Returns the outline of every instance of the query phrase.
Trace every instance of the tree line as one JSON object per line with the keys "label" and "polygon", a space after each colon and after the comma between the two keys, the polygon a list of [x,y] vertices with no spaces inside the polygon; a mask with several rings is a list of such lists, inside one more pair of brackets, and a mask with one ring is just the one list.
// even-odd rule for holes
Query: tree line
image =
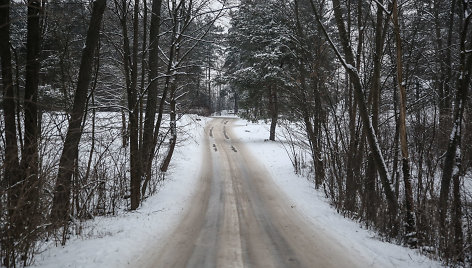
{"label": "tree line", "polygon": [[51,239],[64,245],[71,234],[81,232],[81,221],[99,215],[114,214],[120,208],[135,210],[148,195],[152,194],[168,169],[178,138],[177,122],[182,115],[190,111],[206,114],[210,112],[206,71],[215,60],[216,43],[221,37],[222,29],[214,24],[227,10],[224,0],[217,8],[204,0],[137,0],[51,1],[37,0],[19,1],[1,0],[0,5],[0,49],[2,74],[0,164],[0,223],[2,264],[8,267],[30,264],[41,242]]}
{"label": "tree line", "polygon": [[[472,32],[470,27],[472,4],[468,1],[399,1],[303,0],[283,1],[265,0],[259,1],[243,0],[238,10],[232,13],[231,27],[228,33],[225,69],[227,82],[238,97],[239,105],[243,115],[250,119],[267,119],[271,122],[269,140],[275,140],[276,126],[288,128],[291,143],[295,145],[291,151],[291,159],[297,173],[305,166],[305,172],[326,195],[340,212],[379,232],[383,238],[414,247],[449,264],[470,264],[472,260],[471,176],[472,166],[472,110],[469,106],[472,63]],[[309,151],[308,161],[303,155]]]}

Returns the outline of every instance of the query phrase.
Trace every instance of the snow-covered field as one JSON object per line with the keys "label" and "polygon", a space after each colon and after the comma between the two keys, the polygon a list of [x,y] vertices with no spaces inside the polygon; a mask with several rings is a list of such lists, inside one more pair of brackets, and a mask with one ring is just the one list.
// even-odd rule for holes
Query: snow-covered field
{"label": "snow-covered field", "polygon": [[[165,182],[157,194],[151,197],[135,212],[121,212],[115,217],[97,217],[86,224],[82,237],[73,237],[64,247],[48,244],[42,253],[36,256],[35,267],[125,267],[150,246],[163,239],[178,222],[197,182],[201,161],[201,141],[203,137],[203,128],[208,118],[186,124],[185,131],[190,138],[178,148],[172,161],[172,169]],[[234,125],[233,132],[246,143],[248,148],[268,170],[276,183],[287,195],[293,203],[292,205],[305,215],[310,222],[322,227],[325,231],[365,258],[371,261],[372,267],[440,267],[439,263],[420,255],[416,251],[379,241],[372,232],[360,228],[358,224],[341,216],[328,204],[328,200],[323,197],[323,193],[314,189],[314,185],[304,178],[294,174],[292,165],[284,148],[278,142],[265,142],[268,136],[268,125],[251,123],[244,120],[238,120]]]}

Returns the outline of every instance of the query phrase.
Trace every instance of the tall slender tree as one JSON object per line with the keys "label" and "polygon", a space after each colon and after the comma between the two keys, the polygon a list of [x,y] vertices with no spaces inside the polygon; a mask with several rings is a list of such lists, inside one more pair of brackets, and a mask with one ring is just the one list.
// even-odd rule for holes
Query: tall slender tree
{"label": "tall slender tree", "polygon": [[399,89],[400,112],[399,123],[401,146],[403,175],[405,196],[406,232],[409,244],[413,246],[416,245],[416,232],[414,206],[413,196],[410,175],[410,164],[407,139],[406,112],[406,95],[405,84],[403,78],[403,60],[402,39],[400,33],[398,2],[397,0],[393,0],[392,18],[395,38],[396,52],[397,85]]}
{"label": "tall slender tree", "polygon": [[71,184],[74,162],[77,156],[80,139],[82,135],[82,120],[86,112],[85,109],[87,98],[87,94],[92,75],[92,68],[89,66],[93,66],[95,51],[98,44],[103,15],[106,5],[106,0],[95,0],[93,3],[92,13],[81,60],[77,84],[72,111],[66,136],[59,164],[59,169],[55,186],[51,214],[51,219],[55,226],[59,227],[61,223],[67,223],[69,216],[71,189]]}
{"label": "tall slender tree", "polygon": [[2,240],[2,251],[4,251],[5,257],[4,262],[7,267],[15,262],[15,237],[17,237],[18,232],[15,228],[17,222],[21,222],[20,212],[16,209],[19,197],[19,182],[21,181],[19,163],[17,132],[16,133],[15,105],[16,107],[13,79],[13,75],[10,34],[10,6],[11,2],[8,0],[0,0],[0,51],[2,79],[3,113],[5,128],[5,145],[4,174],[6,183],[8,198],[7,206],[9,221],[8,227],[3,227],[7,230],[1,230],[5,235]]}
{"label": "tall slender tree", "polygon": [[[161,21],[161,14],[162,0],[152,0],[152,5],[149,38],[149,47],[148,51],[149,55],[149,62],[148,60],[149,71],[148,75],[149,83],[147,90],[147,97],[143,133],[143,138],[140,150],[141,150],[141,161],[145,184],[150,180],[151,174],[151,167],[154,156],[154,151],[155,147],[154,136],[158,134],[154,132],[155,124],[155,117],[157,109],[158,97],[159,52],[160,29]],[[135,209],[139,206],[139,202],[131,205],[131,209]],[[142,196],[146,190],[143,186]],[[165,96],[163,96],[161,100],[165,101]]]}
{"label": "tall slender tree", "polygon": [[[461,144],[462,126],[464,118],[464,111],[467,104],[471,76],[472,74],[472,53],[470,53],[472,47],[469,41],[471,37],[469,28],[472,17],[472,4],[467,1],[462,1],[460,17],[461,18],[460,33],[459,77],[456,86],[456,93],[453,120],[453,124],[445,156],[443,167],[439,200],[439,221],[441,246],[445,247],[447,236],[446,219],[451,182],[454,176],[454,191],[456,210],[455,220],[458,225],[456,228],[455,240],[462,246],[463,241],[461,227],[460,193],[459,188],[461,155],[459,149]],[[463,259],[461,256],[459,259]]]}

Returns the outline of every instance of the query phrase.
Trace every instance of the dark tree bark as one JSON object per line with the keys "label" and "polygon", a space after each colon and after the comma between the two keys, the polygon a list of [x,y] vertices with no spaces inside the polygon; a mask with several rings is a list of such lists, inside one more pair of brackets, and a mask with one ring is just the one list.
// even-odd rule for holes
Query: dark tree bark
{"label": "dark tree bark", "polygon": [[[375,49],[373,57],[373,67],[372,82],[370,90],[371,104],[372,123],[375,133],[378,133],[379,117],[379,105],[381,88],[381,84],[380,77],[381,79],[382,59],[383,51],[385,40],[385,28],[388,24],[384,21],[383,10],[378,6],[376,15],[375,32]],[[364,202],[366,205],[366,218],[375,222],[377,207],[369,204],[375,204],[376,200],[376,187],[377,172],[372,154],[369,154],[365,181],[364,180],[365,190],[365,198]],[[379,4],[383,4],[383,0],[379,0]]]}
{"label": "dark tree bark", "polygon": [[0,46],[1,68],[2,77],[3,113],[5,128],[5,146],[4,173],[7,189],[8,200],[7,205],[9,220],[9,225],[5,238],[6,240],[2,250],[5,250],[5,256],[4,263],[7,267],[15,262],[14,242],[14,238],[17,234],[15,229],[16,223],[21,220],[18,216],[19,211],[16,210],[16,206],[19,196],[19,190],[18,183],[21,179],[19,175],[19,161],[15,114],[15,97],[13,81],[12,60],[10,46],[10,0],[0,0]]}
{"label": "dark tree bark", "polygon": [[91,80],[93,63],[94,59],[95,50],[98,44],[100,28],[104,11],[106,6],[106,0],[95,0],[93,3],[93,8],[81,61],[76,91],[75,94],[73,108],[71,115],[62,153],[59,164],[59,169],[55,187],[51,213],[51,219],[54,225],[58,227],[60,223],[67,221],[69,217],[71,186],[71,182],[75,157],[78,151],[78,147],[82,133],[81,123],[86,111],[85,110],[88,88]]}
{"label": "dark tree bark", "polygon": [[38,176],[39,163],[38,162],[38,143],[39,139],[38,118],[38,97],[39,75],[40,64],[39,59],[41,40],[41,29],[40,25],[41,5],[41,1],[37,0],[28,1],[27,37],[26,50],[26,77],[24,97],[24,144],[20,166],[24,179],[22,189],[22,195],[24,199],[24,206],[17,207],[22,210],[23,225],[29,229],[34,229],[35,221],[38,221],[37,210],[40,184]]}
{"label": "dark tree bark", "polygon": [[446,48],[443,47],[444,37],[441,33],[442,24],[442,20],[440,17],[441,8],[445,2],[438,0],[433,0],[434,14],[434,31],[436,40],[435,52],[437,59],[439,62],[439,68],[435,77],[435,86],[438,90],[439,100],[438,106],[439,110],[439,124],[438,147],[441,153],[447,150],[446,146],[448,138],[449,131],[451,127],[452,105],[453,95],[450,84],[452,79],[451,52],[452,38],[454,26],[454,17],[456,5],[456,0],[449,1],[450,3],[449,18],[446,26],[448,27],[446,41]]}
{"label": "dark tree bark", "polygon": [[[355,98],[353,98],[352,86],[348,82],[347,87],[349,88],[348,93],[349,119],[349,146],[347,154],[346,177],[345,196],[344,200],[343,205],[345,209],[352,212],[355,210],[356,204],[357,183],[358,179],[356,175],[356,170],[361,168],[360,167],[357,162],[357,156],[359,152],[363,148],[359,148],[359,140],[360,140],[358,131],[356,131],[357,119],[357,102]],[[365,137],[362,134],[361,137]],[[349,81],[349,79],[345,80]]]}
{"label": "dark tree bark", "polygon": [[[176,54],[176,46],[179,41],[177,37],[178,27],[178,11],[177,6],[173,5],[174,8],[170,11],[172,18],[172,30],[170,43],[168,60],[166,68],[166,76],[163,90],[161,98],[159,103],[157,120],[154,127],[154,132],[152,138],[147,160],[147,164],[145,172],[145,180],[143,188],[143,196],[147,186],[151,178],[151,166],[157,144],[161,125],[168,93],[174,83],[171,80],[171,75],[174,67],[173,65]],[[161,164],[161,171],[163,166]],[[180,39],[182,36],[180,34]],[[168,161],[170,162],[170,158]]]}
{"label": "dark tree bark", "polygon": [[26,57],[26,77],[24,99],[24,146],[22,154],[23,156],[21,165],[25,173],[25,177],[38,177],[37,173],[38,167],[37,163],[38,151],[38,107],[37,103],[38,99],[39,73],[39,69],[40,65],[39,58],[41,39],[40,20],[41,2],[37,0],[30,0],[28,4],[27,41],[26,48],[27,52]]}
{"label": "dark tree bark", "polygon": [[[349,92],[349,113],[350,117],[349,126],[350,141],[349,143],[347,171],[346,182],[345,199],[343,204],[345,209],[353,213],[356,209],[356,195],[359,187],[360,179],[358,175],[361,166],[357,163],[358,155],[363,148],[358,148],[359,142],[359,136],[356,131],[357,119],[357,101],[352,98],[352,87],[348,82]],[[356,68],[359,73],[361,66],[361,59],[364,42],[364,34],[362,0],[357,2],[357,28],[359,35],[359,39],[357,44],[356,61]],[[348,30],[350,33],[350,15],[348,15]]]}
{"label": "dark tree bark", "polygon": [[170,97],[170,134],[171,136],[169,144],[169,148],[166,156],[160,168],[161,172],[167,172],[170,163],[174,152],[177,140],[177,130],[176,125],[177,121],[176,114],[176,101],[175,97],[176,91],[177,86],[175,81],[174,81],[171,86]]}
{"label": "dark tree bark", "polygon": [[[149,39],[149,77],[148,96],[146,104],[146,110],[144,122],[143,138],[141,148],[141,155],[142,169],[144,173],[145,180],[142,191],[142,195],[145,194],[147,182],[150,178],[152,161],[154,156],[154,139],[155,115],[157,110],[158,96],[158,86],[157,79],[158,75],[159,45],[159,37],[161,18],[161,12],[162,0],[152,0],[152,6]],[[161,98],[161,102],[165,102],[165,95]]]}
{"label": "dark tree bark", "polygon": [[453,255],[453,260],[457,262],[464,262],[464,237],[462,225],[463,225],[463,220],[462,205],[460,189],[461,183],[461,161],[459,157],[456,164],[457,166],[457,173],[453,175],[453,225],[454,241],[453,246],[454,244],[454,249],[452,253]]}
{"label": "dark tree bark", "polygon": [[138,44],[139,10],[139,0],[135,0],[133,19],[133,42],[131,74],[131,84],[128,93],[128,107],[130,110],[129,118],[130,122],[130,164],[132,168],[131,173],[131,181],[130,185],[131,193],[131,209],[134,210],[139,206],[141,193],[141,185],[142,169],[139,148],[139,116],[140,110],[138,98],[139,95],[137,86],[138,72],[137,59],[138,61]]}
{"label": "dark tree bark", "polygon": [[[453,171],[456,164],[456,159],[461,158],[457,154],[457,149],[460,145],[461,139],[461,129],[464,117],[464,110],[467,103],[469,87],[472,69],[472,54],[467,52],[472,48],[469,41],[469,26],[471,18],[470,13],[472,8],[470,7],[468,2],[462,2],[462,15],[461,22],[460,45],[460,50],[459,77],[457,83],[453,121],[453,125],[448,144],[443,166],[443,173],[441,178],[441,182],[439,202],[439,216],[440,238],[442,247],[446,244],[447,238],[447,233],[445,221],[447,213],[450,188],[451,181],[453,176]],[[468,17],[464,14],[469,14]]]}
{"label": "dark tree bark", "polygon": [[[146,61],[147,53],[147,40],[148,18],[148,11],[147,0],[143,0],[144,11],[143,12],[143,33],[141,63],[141,79],[140,83],[139,102],[139,145],[140,151],[143,144],[143,130],[144,118],[143,114],[144,104],[143,98],[145,91],[146,74],[148,69],[147,60]],[[142,169],[142,162],[141,164],[141,171]]]}
{"label": "dark tree bark", "polygon": [[121,22],[123,37],[123,58],[127,96],[128,100],[129,126],[130,162],[130,198],[131,200],[130,209],[134,210],[139,207],[141,194],[141,179],[142,175],[139,146],[139,120],[140,108],[138,98],[139,94],[137,86],[138,72],[137,60],[138,56],[138,48],[139,4],[139,0],[135,1],[133,16],[133,47],[131,51],[129,42],[127,21],[128,21],[128,0],[122,0],[121,4],[115,0],[115,4],[121,11],[120,22]]}
{"label": "dark tree bark", "polygon": [[400,27],[398,17],[398,0],[393,0],[392,20],[393,20],[396,49],[396,53],[397,85],[399,89],[400,114],[399,121],[400,138],[401,144],[402,164],[403,178],[404,182],[406,219],[405,220],[406,235],[410,246],[416,246],[416,231],[414,207],[412,188],[410,174],[410,168],[406,124],[406,91],[403,79],[403,63],[402,40],[400,34]]}
{"label": "dark tree bark", "polygon": [[277,93],[276,86],[271,84],[268,88],[269,108],[271,119],[270,131],[269,140],[274,141],[275,141],[275,133],[277,124],[278,116],[278,106]]}
{"label": "dark tree bark", "polygon": [[313,90],[315,107],[314,108],[315,113],[314,117],[313,128],[314,137],[313,144],[314,161],[315,175],[315,186],[321,186],[325,178],[325,165],[322,156],[322,137],[321,130],[323,122],[326,122],[324,111],[321,100],[321,89],[317,82],[319,81],[312,81],[314,89]]}

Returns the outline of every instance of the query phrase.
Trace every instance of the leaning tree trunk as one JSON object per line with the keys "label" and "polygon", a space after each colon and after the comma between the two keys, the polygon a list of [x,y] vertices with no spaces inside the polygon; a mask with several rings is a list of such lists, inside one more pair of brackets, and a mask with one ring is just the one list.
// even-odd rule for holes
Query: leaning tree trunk
{"label": "leaning tree trunk", "polygon": [[171,87],[170,96],[170,136],[171,134],[170,141],[168,151],[166,156],[160,168],[161,172],[167,172],[170,163],[174,152],[177,140],[177,130],[176,123],[177,125],[176,110],[176,101],[175,97],[177,85],[175,80],[175,78]]}
{"label": "leaning tree trunk", "polygon": [[71,181],[75,157],[78,151],[78,147],[82,133],[81,123],[85,113],[85,109],[87,98],[87,93],[92,74],[92,69],[94,58],[95,50],[98,44],[100,28],[103,15],[106,5],[106,0],[95,0],[93,3],[93,8],[90,23],[87,34],[85,46],[83,50],[78,79],[76,92],[74,98],[73,109],[71,115],[62,153],[59,164],[59,169],[55,187],[51,213],[51,220],[54,226],[58,227],[60,223],[64,222],[68,220],[69,212],[71,189]]}
{"label": "leaning tree trunk", "polygon": [[[170,92],[169,96],[170,100],[170,141],[168,151],[166,156],[160,168],[161,172],[167,172],[169,166],[174,152],[177,140],[177,129],[176,106],[176,97],[177,83],[178,77],[175,73],[170,82]],[[181,44],[180,43],[180,39],[182,35],[182,27],[184,16],[185,5],[184,3],[180,10],[174,10],[173,15],[174,15],[173,20],[174,23],[173,32],[174,37],[171,39],[175,40],[171,47],[174,51],[169,58],[168,67],[169,74],[175,71],[174,69],[177,62],[179,62]]]}
{"label": "leaning tree trunk", "polygon": [[[170,90],[169,94],[170,102],[170,131],[171,137],[167,154],[160,168],[161,172],[167,172],[171,160],[174,152],[177,140],[176,94],[177,88],[178,74],[172,74],[176,71],[175,68],[179,65],[181,42],[186,23],[190,22],[190,12],[185,13],[190,10],[192,6],[192,1],[189,2],[188,10],[185,9],[185,1],[182,1],[177,7],[175,1],[173,4],[172,16],[173,26],[172,36],[171,40],[173,40],[170,50],[168,61],[169,59],[167,70],[166,87],[164,91],[163,101],[167,91]],[[159,127],[162,116],[163,103],[161,99],[161,103],[159,109],[159,117],[158,121]],[[159,134],[157,130],[155,134]]]}

